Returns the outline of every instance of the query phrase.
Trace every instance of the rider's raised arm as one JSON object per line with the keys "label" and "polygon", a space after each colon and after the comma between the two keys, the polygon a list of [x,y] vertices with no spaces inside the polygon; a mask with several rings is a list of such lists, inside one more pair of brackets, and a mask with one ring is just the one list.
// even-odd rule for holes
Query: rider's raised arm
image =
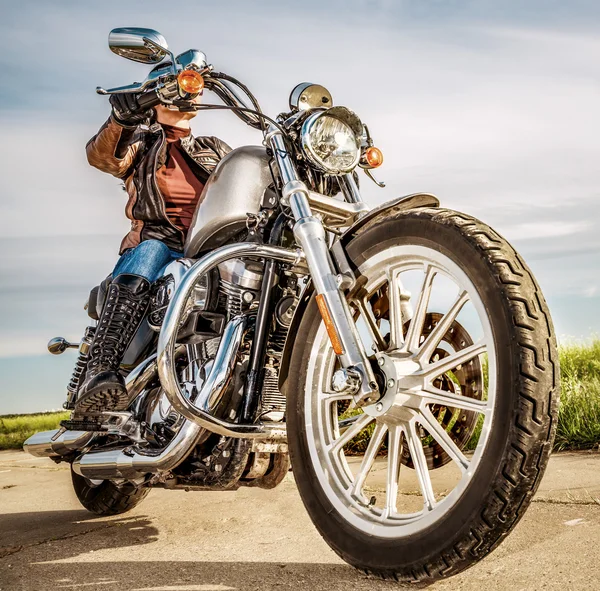
{"label": "rider's raised arm", "polygon": [[118,178],[126,177],[133,164],[140,145],[138,126],[124,126],[116,122],[112,114],[95,136],[90,139],[86,146],[86,150],[88,161],[91,165]]}

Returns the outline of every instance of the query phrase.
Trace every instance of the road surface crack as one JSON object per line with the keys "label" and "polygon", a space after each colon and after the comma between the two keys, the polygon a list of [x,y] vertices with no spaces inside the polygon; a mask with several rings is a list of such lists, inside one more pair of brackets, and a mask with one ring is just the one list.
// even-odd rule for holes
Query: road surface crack
{"label": "road surface crack", "polygon": [[109,522],[96,527],[56,537],[52,537],[22,545],[6,547],[0,547],[0,559],[16,554],[28,549],[52,542],[61,541],[75,538],[86,535],[90,533],[101,531],[115,526],[118,522]]}

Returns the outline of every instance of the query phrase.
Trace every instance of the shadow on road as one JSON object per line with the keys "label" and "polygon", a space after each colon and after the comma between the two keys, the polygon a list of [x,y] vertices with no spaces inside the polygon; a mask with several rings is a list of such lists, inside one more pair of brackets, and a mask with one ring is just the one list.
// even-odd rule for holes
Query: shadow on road
{"label": "shadow on road", "polygon": [[14,513],[0,515],[0,558],[8,557],[25,549],[45,544],[49,545],[51,559],[56,560],[64,559],[79,555],[81,551],[77,545],[66,544],[63,542],[91,532],[96,532],[91,548],[86,538],[86,550],[91,551],[104,548],[116,548],[149,543],[157,540],[158,530],[146,516],[139,516],[102,518],[85,511],[57,511]]}
{"label": "shadow on road", "polygon": [[408,588],[397,583],[368,578],[349,566],[332,564],[251,562],[176,562],[172,561],[158,562],[126,562],[101,563],[35,563],[30,565],[27,581],[16,578],[7,580],[1,589],[26,590],[40,588],[38,582],[43,581],[47,589],[96,589],[106,591],[260,591],[302,590],[319,591],[375,591]]}
{"label": "shadow on road", "polygon": [[[37,589],[72,589],[112,591],[223,591],[281,590],[374,591],[381,589],[400,589],[398,584],[368,578],[349,566],[338,564],[267,562],[235,562],[235,556],[231,555],[232,562],[212,562],[209,545],[198,549],[198,561],[128,561],[128,552],[132,547],[157,541],[158,530],[147,516],[99,518],[85,511],[74,510],[21,513],[0,515],[0,589],[14,591]],[[94,552],[107,549],[119,549],[116,561],[90,561]],[[84,557],[85,562],[79,561],[77,557]]]}

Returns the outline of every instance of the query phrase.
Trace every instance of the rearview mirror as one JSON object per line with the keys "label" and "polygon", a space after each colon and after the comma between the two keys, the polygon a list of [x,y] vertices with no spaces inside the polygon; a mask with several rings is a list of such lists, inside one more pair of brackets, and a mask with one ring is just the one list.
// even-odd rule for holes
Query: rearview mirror
{"label": "rearview mirror", "polygon": [[110,50],[120,56],[133,61],[149,64],[156,64],[163,60],[165,56],[169,55],[168,46],[164,37],[158,32],[151,29],[132,27],[125,27],[123,28],[115,28],[109,34],[108,42]]}

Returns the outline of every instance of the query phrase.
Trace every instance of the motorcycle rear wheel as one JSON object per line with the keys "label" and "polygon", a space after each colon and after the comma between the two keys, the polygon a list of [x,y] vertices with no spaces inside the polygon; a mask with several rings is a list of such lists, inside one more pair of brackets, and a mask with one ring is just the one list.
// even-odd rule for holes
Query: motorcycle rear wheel
{"label": "motorcycle rear wheel", "polygon": [[93,513],[104,516],[124,514],[138,505],[149,493],[151,489],[147,487],[137,487],[130,483],[119,485],[107,480],[97,481],[91,481],[78,474],[71,469],[72,483],[77,498],[84,508]]}
{"label": "motorcycle rear wheel", "polygon": [[[337,365],[313,296],[298,329],[289,372],[284,388],[287,397],[289,449],[296,483],[308,513],[326,542],[347,562],[369,574],[399,581],[428,583],[458,573],[488,555],[515,526],[530,503],[546,467],[555,434],[559,393],[559,372],[557,350],[548,308],[533,275],[516,251],[492,229],[472,217],[446,209],[414,209],[372,222],[348,243],[347,253],[358,280],[347,299],[355,312],[360,335],[370,335],[375,353],[372,360],[384,393],[379,403],[364,408],[347,428],[350,397],[331,392],[331,376]],[[426,447],[448,454],[455,473],[452,489],[436,491],[435,461],[426,455]],[[481,431],[471,455],[454,427],[470,413],[477,413]],[[415,312],[408,325],[401,311],[403,282],[418,276],[420,286],[411,296]],[[471,338],[453,348],[444,343],[447,332],[473,324]],[[382,444],[388,441],[384,491],[376,481],[378,461],[383,466]],[[367,442],[361,462],[350,455],[357,438]],[[468,390],[458,377],[466,373],[474,383],[485,384],[484,391]],[[415,482],[420,501],[408,484],[399,482],[404,473]],[[441,316],[433,308],[447,300],[448,308]],[[435,326],[422,326],[431,317],[439,318]]]}

